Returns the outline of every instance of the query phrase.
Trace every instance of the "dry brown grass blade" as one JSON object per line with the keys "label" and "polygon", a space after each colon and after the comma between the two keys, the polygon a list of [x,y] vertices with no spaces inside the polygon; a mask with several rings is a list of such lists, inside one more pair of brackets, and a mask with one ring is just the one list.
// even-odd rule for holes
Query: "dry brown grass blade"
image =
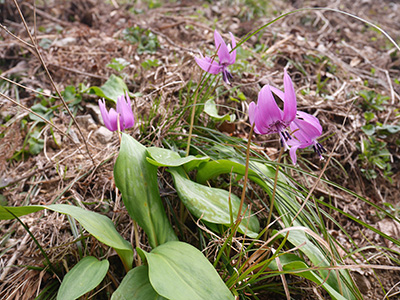
{"label": "dry brown grass blade", "polygon": [[89,147],[87,142],[80,127],[75,118],[61,94],[51,75],[43,58],[39,50],[36,42],[29,29],[22,12],[17,1],[18,0],[14,0],[14,3],[17,9],[26,30],[33,45],[35,52],[41,63],[52,85],[63,104],[64,108],[65,108],[72,119],[78,130],[82,138],[86,148],[88,156],[89,156],[93,164],[94,166],[95,164],[94,160],[89,150]]}

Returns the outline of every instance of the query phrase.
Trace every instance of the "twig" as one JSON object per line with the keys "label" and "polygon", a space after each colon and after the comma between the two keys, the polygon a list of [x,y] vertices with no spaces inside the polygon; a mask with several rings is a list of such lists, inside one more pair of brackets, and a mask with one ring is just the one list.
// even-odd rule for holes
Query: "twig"
{"label": "twig", "polygon": [[50,97],[58,99],[58,96],[55,96],[44,93],[28,87],[23,85],[19,83],[9,79],[1,75],[0,74],[0,79],[7,81],[22,88],[33,92],[47,97]]}

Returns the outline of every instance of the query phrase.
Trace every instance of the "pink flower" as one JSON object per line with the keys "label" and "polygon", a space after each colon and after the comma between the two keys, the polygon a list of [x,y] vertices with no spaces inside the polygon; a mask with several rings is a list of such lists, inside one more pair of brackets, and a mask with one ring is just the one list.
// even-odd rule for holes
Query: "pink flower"
{"label": "pink flower", "polygon": [[322,145],[315,140],[322,134],[322,127],[319,121],[315,116],[299,111],[297,114],[297,118],[291,123],[290,128],[292,132],[292,138],[286,143],[290,146],[290,156],[293,164],[296,164],[297,158],[296,151],[300,148],[305,148],[309,146],[312,146],[315,152],[319,155],[320,159],[323,159],[322,153],[326,151]]}
{"label": "pink flower", "polygon": [[214,35],[215,45],[218,50],[219,64],[213,59],[209,57],[203,57],[201,53],[201,58],[195,57],[195,61],[196,61],[200,68],[209,73],[214,74],[218,74],[222,72],[223,79],[226,83],[230,84],[229,80],[233,78],[231,73],[227,69],[228,66],[234,64],[236,59],[236,49],[230,53],[231,50],[236,47],[236,43],[234,37],[232,33],[230,33],[232,41],[232,46],[225,43],[222,38],[220,34],[215,29]]}
{"label": "pink flower", "polygon": [[107,112],[106,104],[104,99],[98,101],[101,113],[105,126],[111,131],[116,131],[118,128],[118,114],[119,116],[120,131],[134,126],[135,119],[132,111],[130,98],[126,92],[126,96],[118,96],[117,101],[116,111],[112,108]]}
{"label": "pink flower", "polygon": [[[258,103],[251,102],[249,106],[249,115],[250,123],[255,126],[254,131],[259,134],[268,134],[277,133],[280,135],[282,144],[287,148],[286,140],[287,141],[292,138],[286,129],[296,117],[297,109],[297,102],[294,88],[290,77],[285,70],[284,77],[284,92],[268,85],[264,86],[261,90],[258,96]],[[285,102],[283,111],[278,107],[273,94],[274,93]]]}

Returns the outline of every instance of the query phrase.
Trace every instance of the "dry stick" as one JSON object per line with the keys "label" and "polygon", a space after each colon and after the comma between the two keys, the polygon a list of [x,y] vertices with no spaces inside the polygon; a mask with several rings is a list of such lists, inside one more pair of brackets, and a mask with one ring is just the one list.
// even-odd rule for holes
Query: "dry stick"
{"label": "dry stick", "polygon": [[4,30],[10,35],[14,38],[30,48],[34,48],[35,47],[22,39],[15,35],[10,31],[3,25],[0,22],[0,28],[2,28]]}
{"label": "dry stick", "polygon": [[242,191],[241,200],[237,217],[236,222],[237,223],[239,223],[241,218],[242,206],[243,206],[246,193],[246,190],[248,178],[249,160],[250,153],[250,149],[251,141],[255,124],[253,124],[250,130],[247,146],[246,153],[246,157],[245,174],[243,186]]}
{"label": "dry stick", "polygon": [[62,135],[66,137],[71,140],[74,145],[81,151],[79,147],[70,136],[66,134],[63,130],[59,129],[56,125],[52,124],[52,123],[42,116],[33,111],[29,108],[18,102],[6,95],[0,92],[0,97],[3,97],[10,101],[18,106],[19,106],[25,110],[26,110],[33,114],[39,118],[44,122],[49,125],[53,127]]}
{"label": "dry stick", "polygon": [[53,96],[36,90],[29,87],[23,85],[19,83],[5,77],[1,75],[0,74],[0,79],[7,81],[13,84],[30,91],[47,97],[51,97],[59,99],[58,98],[58,96]]}
{"label": "dry stick", "polygon": [[[273,192],[271,199],[270,208],[267,220],[266,227],[268,227],[270,223],[272,215],[273,208],[275,200],[277,184],[279,171],[279,166],[284,149],[285,148],[281,147],[278,158],[275,175],[274,181]],[[269,231],[268,229],[265,234],[265,236],[264,240],[266,240],[268,239]]]}
{"label": "dry stick", "polygon": [[42,56],[41,55],[36,43],[35,42],[33,37],[30,32],[29,28],[22,13],[18,4],[17,0],[14,0],[15,5],[18,11],[25,28],[33,45],[35,51],[52,85],[59,97],[68,113],[77,127],[78,130],[82,138],[86,148],[88,154],[94,166],[95,164],[93,157],[91,156],[87,142],[83,134],[81,129],[74,116],[70,110],[67,104],[63,98],[50,73],[46,65]]}

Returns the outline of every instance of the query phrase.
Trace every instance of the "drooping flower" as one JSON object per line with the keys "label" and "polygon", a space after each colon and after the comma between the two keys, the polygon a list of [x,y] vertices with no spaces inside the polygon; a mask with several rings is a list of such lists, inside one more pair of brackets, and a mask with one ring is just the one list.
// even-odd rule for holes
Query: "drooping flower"
{"label": "drooping flower", "polygon": [[320,159],[323,159],[322,153],[326,151],[322,145],[317,142],[317,138],[322,134],[322,127],[319,121],[315,116],[308,114],[304,112],[298,111],[296,119],[290,124],[290,128],[292,133],[292,138],[287,142],[290,147],[290,156],[293,164],[296,164],[297,158],[296,152],[300,147],[300,149],[312,146],[315,152],[319,155]]}
{"label": "drooping flower", "polygon": [[219,62],[216,62],[214,58],[205,57],[201,54],[201,58],[195,57],[195,61],[196,61],[200,68],[209,73],[214,74],[218,74],[222,72],[223,79],[226,83],[230,84],[229,80],[233,78],[232,74],[227,70],[227,66],[234,64],[236,59],[236,49],[230,53],[231,50],[236,47],[235,39],[232,33],[230,31],[230,35],[232,40],[231,45],[225,43],[222,38],[220,34],[215,29],[214,36],[215,44],[217,51]]}
{"label": "drooping flower", "polygon": [[[297,102],[294,88],[290,77],[285,70],[284,75],[284,92],[283,92],[276,88],[267,85],[263,87],[259,93],[257,105],[253,101],[249,106],[249,118],[252,125],[254,124],[254,131],[258,134],[268,134],[277,133],[280,135],[282,144],[287,148],[287,141],[292,138],[286,129],[296,117],[297,107]],[[273,93],[284,101],[284,107],[283,112],[278,106],[275,100]]]}
{"label": "drooping flower", "polygon": [[135,121],[131,106],[131,101],[127,92],[125,97],[124,95],[118,97],[117,100],[116,111],[112,107],[108,112],[106,106],[104,99],[98,101],[101,113],[105,126],[111,131],[116,131],[118,128],[118,119],[119,117],[120,131],[134,126]]}

